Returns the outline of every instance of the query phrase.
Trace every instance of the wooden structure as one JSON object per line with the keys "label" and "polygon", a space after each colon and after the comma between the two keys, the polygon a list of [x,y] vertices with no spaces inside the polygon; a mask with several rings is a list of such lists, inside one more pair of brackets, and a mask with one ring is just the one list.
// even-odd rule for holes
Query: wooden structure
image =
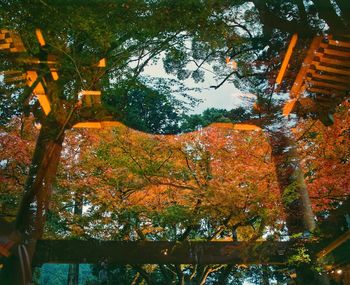
{"label": "wooden structure", "polygon": [[[42,60],[33,56],[17,59],[26,66],[26,70],[11,70],[3,72],[5,84],[15,84],[17,88],[26,86],[32,88],[32,92],[38,100],[43,111],[47,116],[51,111],[51,103],[49,98],[45,91],[46,87],[46,84],[43,78],[38,78],[38,73],[34,67],[41,64],[44,64],[48,66],[53,80],[55,81],[59,79],[59,75],[57,67],[58,62],[55,56],[49,53],[46,60]],[[19,35],[11,31],[4,29],[0,30],[0,50],[11,52],[27,52]],[[91,108],[95,106],[101,105],[101,91],[95,90],[82,90],[80,94],[81,102],[81,106]],[[74,125],[75,128],[96,128],[111,127],[120,125],[118,122],[105,121],[101,122],[82,122]],[[34,31],[40,48],[43,48],[47,45],[43,33],[39,28]],[[106,60],[104,57],[93,66],[97,68],[102,68],[106,67]],[[32,67],[28,71],[28,66]]]}
{"label": "wooden structure", "polygon": [[[331,35],[327,37],[318,36],[313,39],[304,60],[292,86],[290,92],[290,99],[283,108],[283,113],[286,117],[293,111],[297,105],[307,112],[316,112],[326,105],[330,105],[334,108],[349,96],[350,88],[350,39],[347,38],[335,39]],[[290,47],[284,60],[289,61],[290,55]],[[280,73],[276,81],[281,82]],[[282,64],[281,72],[286,66]]]}
{"label": "wooden structure", "polygon": [[90,241],[68,240],[42,240],[37,242],[37,247],[33,262],[34,264],[51,263],[98,263],[100,260],[107,259],[109,263],[122,264],[282,264],[286,262],[286,253],[291,244],[287,242],[255,242],[251,243],[237,242],[218,242],[196,241],[175,242],[161,241],[137,241],[133,242],[127,241]]}
{"label": "wooden structure", "polygon": [[21,39],[19,35],[12,31],[10,31],[6,29],[1,29],[0,32],[0,51],[5,51],[13,53],[21,52],[25,52],[26,50]]}
{"label": "wooden structure", "polygon": [[[39,241],[34,261],[39,264],[44,262],[65,263],[79,263],[88,262],[95,263],[108,256],[110,262],[124,264],[140,263],[211,264],[237,264],[244,263],[277,264],[286,262],[287,249],[291,245],[287,243],[278,243],[265,242],[249,244],[234,242],[230,243],[214,242],[187,242],[183,243],[169,242],[102,242],[80,241]],[[310,93],[334,96],[346,96],[349,90],[348,77],[348,66],[344,66],[348,59],[349,55],[347,43],[343,41],[338,48],[337,42],[326,42],[318,36],[312,43],[308,54],[292,88],[291,95],[293,105],[289,107],[289,111],[284,113],[289,114],[296,102],[301,100]],[[29,70],[25,73],[28,86],[33,89],[33,93],[37,98],[45,114],[48,115],[51,111],[50,101],[45,92],[45,81],[38,78],[38,73],[34,70]],[[101,103],[101,92],[96,90],[82,90],[82,105],[89,108]],[[93,122],[79,122],[72,127],[79,128],[101,128],[121,125],[120,123],[112,121]],[[27,62],[34,64],[48,64],[54,81],[60,78],[55,67],[56,63],[54,59],[45,61],[33,58],[28,58]],[[246,124],[230,124],[235,130],[259,130],[259,127]],[[37,29],[36,34],[40,46],[45,46],[46,42],[41,32]],[[280,83],[287,68],[289,59],[287,58],[282,65],[282,72],[278,79]],[[296,37],[293,38],[287,53],[290,58],[296,42]],[[327,250],[326,254],[339,247],[331,244]],[[102,67],[106,65],[105,60],[101,60],[95,67]],[[19,76],[23,79],[23,74]],[[334,88],[335,83],[338,88]]]}
{"label": "wooden structure", "polygon": [[36,71],[27,71],[27,84],[28,86],[33,88],[33,94],[37,97],[45,115],[47,115],[51,112],[51,108],[49,99],[45,92],[44,83],[44,81],[38,82],[38,76]]}
{"label": "wooden structure", "polygon": [[350,225],[347,220],[350,215],[350,198],[338,208],[332,211],[328,217],[319,224],[322,234],[319,241],[296,240],[287,242],[269,241],[252,242],[200,241],[171,242],[165,241],[96,241],[68,240],[38,240],[34,261],[35,265],[46,263],[96,263],[107,258],[109,263],[122,264],[267,264],[276,265],[287,264],[289,255],[293,254],[293,249],[299,245],[304,245],[330,270],[346,267],[350,262]]}

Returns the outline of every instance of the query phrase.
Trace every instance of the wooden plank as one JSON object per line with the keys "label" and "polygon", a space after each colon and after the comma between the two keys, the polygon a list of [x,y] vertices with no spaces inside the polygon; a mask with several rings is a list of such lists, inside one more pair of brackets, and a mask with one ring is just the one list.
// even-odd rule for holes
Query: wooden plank
{"label": "wooden plank", "polygon": [[330,67],[322,65],[318,62],[313,61],[312,63],[318,71],[323,71],[331,73],[345,75],[350,76],[350,70],[346,70],[332,67]]}
{"label": "wooden plank", "polygon": [[329,45],[337,46],[346,48],[350,48],[350,42],[342,41],[340,41],[332,39],[328,41]]}
{"label": "wooden plank", "polygon": [[0,33],[0,40],[4,40],[6,38],[6,34]]}
{"label": "wooden plank", "polygon": [[80,122],[82,123],[78,123],[74,125],[73,124],[73,128],[96,128],[100,129],[102,127],[100,122]]}
{"label": "wooden plank", "polygon": [[84,90],[83,90],[81,91],[81,95],[86,96],[101,96],[101,91]]}
{"label": "wooden plank", "polygon": [[40,45],[41,46],[45,46],[46,44],[45,40],[42,33],[40,29],[37,28],[35,32],[36,34],[37,39]]}
{"label": "wooden plank", "polygon": [[102,104],[101,103],[101,96],[92,96],[90,97],[91,99],[93,104],[98,105]]}
{"label": "wooden plank", "polygon": [[350,67],[350,60],[342,60],[326,57],[325,57],[323,53],[321,53],[317,52],[316,54],[315,52],[315,57],[319,57],[320,60],[319,61],[323,63],[327,63],[333,65],[337,65],[341,66]]}
{"label": "wooden plank", "polygon": [[280,84],[283,78],[289,62],[294,48],[297,42],[298,38],[297,34],[293,34],[286,53],[281,66],[280,70],[276,79],[276,83],[279,84]]}
{"label": "wooden plank", "polygon": [[83,101],[86,107],[91,107],[92,105],[92,101],[91,96],[84,96],[83,99]]}
{"label": "wooden plank", "polygon": [[102,128],[109,127],[119,127],[123,126],[123,124],[119,122],[115,121],[103,121],[102,123],[101,121],[101,126]]}
{"label": "wooden plank", "polygon": [[104,259],[108,259],[108,262],[112,264],[221,264],[284,264],[289,260],[286,256],[287,249],[291,247],[291,243],[287,242],[212,242],[190,241],[183,242],[151,241],[91,241],[69,240],[42,240],[37,242],[36,250],[33,262],[34,264],[51,263],[97,263]]}
{"label": "wooden plank", "polygon": [[252,124],[242,124],[224,123],[213,123],[208,126],[210,127],[226,129],[238,130],[247,131],[261,131],[261,129],[259,126]]}
{"label": "wooden plank", "polygon": [[45,90],[41,82],[39,82],[35,87],[33,91],[34,94],[38,96],[39,95],[45,95]]}
{"label": "wooden plank", "polygon": [[347,93],[333,90],[332,91],[320,88],[316,88],[312,87],[313,88],[308,88],[308,91],[312,93],[318,93],[332,96],[336,95],[341,96],[343,96]]}
{"label": "wooden plank", "polygon": [[1,71],[0,73],[4,74],[5,75],[18,75],[22,74],[22,71],[18,70],[7,70],[5,71]]}
{"label": "wooden plank", "polygon": [[282,112],[284,116],[288,116],[293,110],[297,101],[297,99],[292,99],[288,101],[287,101],[283,108]]}
{"label": "wooden plank", "polygon": [[97,63],[97,67],[104,68],[102,67],[106,67],[106,59],[104,58],[102,59]]}
{"label": "wooden plank", "polygon": [[321,259],[337,248],[345,242],[350,239],[350,230],[349,230],[343,234],[334,241],[332,242],[318,253],[317,256],[318,259]]}
{"label": "wooden plank", "polygon": [[7,83],[19,81],[25,80],[26,79],[26,75],[24,74],[25,75],[15,76],[11,77],[7,76],[4,77],[4,81]]}
{"label": "wooden plank", "polygon": [[51,112],[51,110],[50,102],[47,95],[45,94],[36,94],[36,95],[38,98],[38,100],[46,116],[47,115]]}
{"label": "wooden plank", "polygon": [[316,81],[311,79],[309,82],[310,83],[312,87],[323,87],[335,89],[340,90],[346,91],[350,89],[349,86],[345,86],[340,84],[334,84],[320,81]]}
{"label": "wooden plank", "polygon": [[339,57],[343,57],[350,58],[350,52],[336,50],[334,49],[324,48],[324,53],[330,55],[334,55]]}
{"label": "wooden plank", "polygon": [[9,44],[11,43],[6,43],[4,44],[0,44],[0,49],[9,49],[11,45]]}
{"label": "wooden plank", "polygon": [[309,73],[310,74],[312,78],[316,78],[318,79],[331,81],[345,83],[350,84],[350,77],[332,76],[333,75],[320,74],[318,73],[314,70],[310,70]]}
{"label": "wooden plank", "polygon": [[11,36],[13,39],[14,48],[13,48],[9,51],[14,52],[25,52],[26,50],[22,41],[19,35],[17,34],[11,33]]}
{"label": "wooden plank", "polygon": [[27,80],[28,86],[30,86],[34,83],[38,76],[37,77],[37,72],[35,71],[28,71],[26,72],[27,76]]}
{"label": "wooden plank", "polygon": [[313,40],[308,51],[306,56],[300,69],[298,75],[297,75],[290,92],[290,97],[293,98],[298,98],[300,95],[300,91],[303,85],[303,83],[306,77],[307,72],[313,60],[315,51],[317,50],[323,38],[324,37],[318,36],[313,39]]}
{"label": "wooden plank", "polygon": [[54,81],[56,81],[60,78],[59,77],[57,70],[52,69],[50,70],[51,74],[51,75]]}

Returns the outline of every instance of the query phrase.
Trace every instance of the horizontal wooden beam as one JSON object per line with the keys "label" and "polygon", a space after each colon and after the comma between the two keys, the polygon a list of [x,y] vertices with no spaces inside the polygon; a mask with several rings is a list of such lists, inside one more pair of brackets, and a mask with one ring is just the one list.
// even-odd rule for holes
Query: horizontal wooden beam
{"label": "horizontal wooden beam", "polygon": [[309,70],[309,72],[308,72],[311,76],[312,78],[316,78],[318,79],[331,81],[345,83],[350,84],[350,77],[330,75],[317,73],[315,70]]}
{"label": "horizontal wooden beam", "polygon": [[307,80],[312,87],[323,87],[327,88],[340,90],[345,91],[349,90],[350,89],[349,86],[348,86],[341,84],[334,84],[326,82],[313,80],[312,78],[307,78]]}
{"label": "horizontal wooden beam", "polygon": [[344,75],[349,76],[350,76],[350,70],[341,69],[337,68],[333,68],[325,66],[319,64],[319,62],[313,61],[312,64],[315,65],[315,68],[320,71],[323,71],[331,73]]}
{"label": "horizontal wooden beam", "polygon": [[311,87],[312,88],[308,88],[307,90],[312,93],[318,93],[326,95],[335,96],[345,96],[346,94],[347,93],[337,90],[331,90],[319,88]]}
{"label": "horizontal wooden beam", "polygon": [[324,248],[317,254],[317,258],[320,259],[321,259],[340,246],[348,240],[350,239],[350,230],[349,230],[343,234]]}
{"label": "horizontal wooden beam", "polygon": [[316,52],[315,55],[315,57],[318,57],[320,62],[332,65],[337,65],[346,67],[350,67],[350,60],[343,60],[327,57],[322,53]]}
{"label": "horizontal wooden beam", "polygon": [[338,47],[350,48],[350,42],[341,41],[335,40],[330,40],[328,41],[329,45],[338,46],[336,47],[340,46]]}
{"label": "horizontal wooden beam", "polygon": [[324,48],[324,53],[329,55],[333,55],[335,56],[349,58],[350,56],[350,52],[345,51],[341,51],[333,49],[328,48]]}
{"label": "horizontal wooden beam", "polygon": [[291,248],[291,242],[206,242],[199,241],[187,242],[147,241],[105,241],[101,242],[95,241],[63,240],[41,240],[37,242],[36,252],[34,258],[34,264],[53,263],[97,263],[106,258],[109,263],[120,264],[282,264],[287,262],[287,249]]}

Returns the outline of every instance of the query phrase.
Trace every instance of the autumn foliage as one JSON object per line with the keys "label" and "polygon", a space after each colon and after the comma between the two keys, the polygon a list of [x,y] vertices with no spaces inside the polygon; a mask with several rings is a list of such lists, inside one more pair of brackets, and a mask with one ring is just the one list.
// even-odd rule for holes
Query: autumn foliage
{"label": "autumn foliage", "polygon": [[[105,239],[164,239],[177,240],[190,227],[198,230],[191,233],[192,238],[211,239],[233,239],[238,231],[239,239],[261,238],[263,234],[277,232],[283,227],[284,214],[268,137],[263,131],[239,131],[219,125],[211,126],[196,132],[175,136],[154,136],[131,130],[123,126],[114,129],[90,130],[71,130],[66,137],[46,230],[46,237],[93,237]],[[307,120],[301,122],[294,131],[313,207],[316,212],[328,209],[349,196],[350,183],[349,178],[349,117],[346,104],[335,118],[334,126],[329,127]],[[15,120],[8,128],[2,130],[1,141],[2,148],[1,201],[2,212],[13,216],[28,171],[36,130],[31,121],[28,136],[20,133],[20,122]]]}

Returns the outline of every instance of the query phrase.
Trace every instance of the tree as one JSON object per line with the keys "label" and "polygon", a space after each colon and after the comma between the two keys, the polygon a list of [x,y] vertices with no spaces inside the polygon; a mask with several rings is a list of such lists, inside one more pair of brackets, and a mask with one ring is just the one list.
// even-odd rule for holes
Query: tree
{"label": "tree", "polygon": [[[92,2],[82,8],[78,5],[64,5],[64,2],[39,2],[7,1],[2,4],[1,20],[3,25],[19,32],[26,43],[27,54],[37,58],[41,64],[29,66],[39,74],[30,87],[25,88],[24,92],[18,98],[26,109],[32,109],[36,119],[41,123],[41,128],[25,187],[24,195],[16,219],[16,229],[23,235],[23,239],[30,242],[29,253],[30,257],[35,249],[35,240],[42,235],[44,222],[52,190],[52,185],[57,169],[66,130],[79,121],[90,120],[102,120],[109,117],[102,107],[88,108],[80,107],[78,94],[82,90],[95,90],[104,86],[112,79],[119,84],[124,81],[128,82],[130,88],[135,84],[145,65],[167,47],[184,41],[186,37],[179,34],[185,30],[193,29],[197,24],[194,17],[189,16],[196,8],[200,9],[198,15],[204,20],[210,15],[215,7],[208,8],[204,3],[190,3],[188,8],[186,3],[172,4],[162,1],[155,3],[136,2],[132,4],[115,2],[102,2],[97,6]],[[39,84],[43,85],[52,110],[46,116],[40,111],[38,102],[32,106],[28,104],[31,93]],[[8,69],[12,67],[22,70],[26,67],[28,60],[6,55],[2,64],[3,68]],[[55,66],[59,66],[59,77],[51,75],[51,67],[47,65],[51,55],[55,57]],[[33,35],[35,28],[42,28],[44,35],[39,47]],[[106,58],[108,64],[107,69],[102,71],[94,66],[101,58]],[[183,11],[183,22],[173,16],[180,11]],[[116,113],[114,118],[121,119],[121,114]],[[132,62],[137,63],[133,69],[129,67]],[[65,15],[69,20],[62,19],[61,15]],[[81,14],[76,13],[76,9],[80,9]],[[122,21],[113,21],[118,18]]]}
{"label": "tree", "polygon": [[[25,188],[25,194],[17,219],[17,229],[23,233],[29,232],[29,239],[34,230],[41,235],[43,222],[58,164],[66,130],[77,122],[91,119],[99,121],[111,117],[135,125],[132,117],[124,118],[130,113],[117,112],[113,114],[98,106],[92,109],[80,104],[78,96],[79,91],[100,89],[105,90],[107,85],[113,81],[127,86],[124,99],[137,93],[144,95],[155,94],[161,98],[162,94],[151,88],[139,88],[144,85],[139,77],[145,65],[166,49],[164,62],[167,72],[176,74],[179,79],[184,79],[191,75],[195,80],[200,81],[202,74],[200,69],[204,62],[214,63],[217,58],[222,59],[228,55],[237,62],[238,70],[221,69],[222,65],[216,69],[223,80],[213,88],[219,88],[224,82],[231,79],[248,90],[256,92],[260,110],[266,111],[251,118],[267,119],[262,125],[268,125],[280,116],[274,112],[280,104],[271,99],[274,92],[273,79],[278,62],[272,60],[278,55],[290,32],[298,29],[301,36],[308,36],[327,29],[323,22],[327,23],[331,31],[342,33],[348,31],[348,25],[346,5],[344,1],[315,1],[305,4],[301,1],[288,1],[281,4],[277,1],[253,1],[253,6],[240,1],[229,3],[225,1],[183,2],[170,3],[166,1],[148,2],[101,2],[98,6],[92,2],[82,8],[78,3],[67,5],[63,2],[40,1],[31,3],[20,1],[5,1],[2,5],[1,21],[6,27],[17,29],[25,40],[29,55],[35,56],[42,62],[47,61],[49,55],[55,54],[59,68],[59,81],[52,77],[48,64],[30,65],[39,75],[38,79],[20,95],[10,91],[8,95],[14,94],[21,104],[11,104],[14,112],[32,110],[42,126]],[[28,103],[33,87],[44,83],[46,93],[51,102],[51,112],[47,117],[40,111],[38,103]],[[42,28],[47,44],[39,48],[32,33],[36,27]],[[154,125],[157,120],[144,120],[140,126],[145,131],[153,131],[164,124]],[[1,64],[6,69],[13,67],[13,62],[17,59],[7,54]],[[108,63],[107,70],[102,70],[92,66],[102,58],[106,58]],[[14,67],[23,70],[29,64],[25,61],[18,61]],[[177,117],[168,107],[163,118],[167,119]],[[194,61],[198,68],[189,72],[186,67],[188,63]],[[207,171],[205,159],[201,159],[202,165],[198,166],[203,172]],[[189,52],[185,42],[192,39],[192,48]],[[256,20],[260,20],[259,31],[254,33]],[[171,132],[176,131],[176,123],[170,129],[161,131]],[[77,8],[82,9],[83,18],[76,13]],[[68,21],[62,20],[62,13],[70,17]],[[335,2],[338,6],[339,16],[335,13]],[[36,202],[36,208],[30,209],[32,202]],[[1,110],[2,114],[10,114],[8,110]],[[2,106],[9,106],[9,99]],[[165,96],[166,107],[169,97]],[[121,21],[112,21],[115,17]],[[135,67],[129,66],[133,62]],[[149,112],[144,112],[146,117]]]}

